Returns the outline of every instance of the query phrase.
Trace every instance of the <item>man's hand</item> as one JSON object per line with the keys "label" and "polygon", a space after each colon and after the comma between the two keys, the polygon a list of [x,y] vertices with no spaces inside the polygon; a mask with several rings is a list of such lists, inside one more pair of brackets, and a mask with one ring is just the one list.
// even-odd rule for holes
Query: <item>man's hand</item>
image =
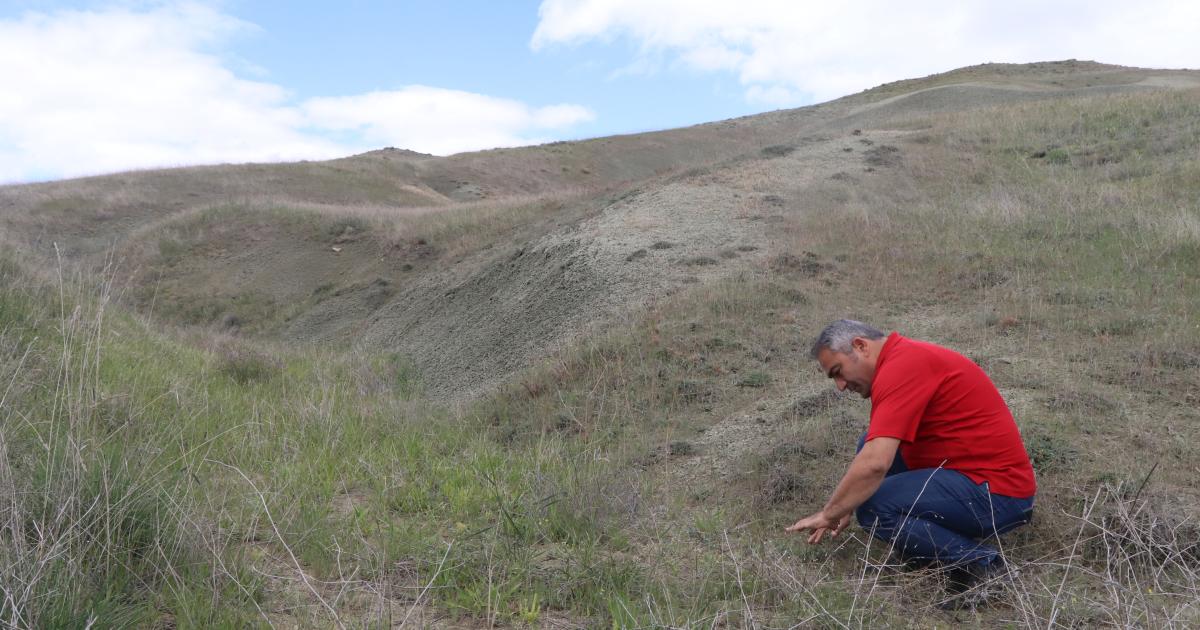
{"label": "man's hand", "polygon": [[807,530],[813,530],[806,541],[810,544],[819,543],[827,531],[831,537],[835,537],[849,524],[850,514],[846,514],[839,519],[831,519],[822,511],[799,520],[784,531],[791,532],[799,532]]}
{"label": "man's hand", "polygon": [[[800,520],[785,530],[791,532],[813,530],[807,539],[810,544],[818,543],[827,532],[833,538],[848,525],[852,512],[878,490],[898,451],[900,440],[896,438],[878,437],[867,442],[855,458],[822,511]],[[841,514],[840,518],[833,518],[829,514]]]}

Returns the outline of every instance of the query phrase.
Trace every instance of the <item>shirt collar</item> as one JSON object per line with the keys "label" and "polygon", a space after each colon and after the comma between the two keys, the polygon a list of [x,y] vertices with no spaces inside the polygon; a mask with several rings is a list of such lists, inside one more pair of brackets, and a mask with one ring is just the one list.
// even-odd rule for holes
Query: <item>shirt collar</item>
{"label": "shirt collar", "polygon": [[879,369],[881,369],[889,353],[898,343],[904,339],[898,332],[893,331],[887,338],[876,360],[876,374],[878,374]]}

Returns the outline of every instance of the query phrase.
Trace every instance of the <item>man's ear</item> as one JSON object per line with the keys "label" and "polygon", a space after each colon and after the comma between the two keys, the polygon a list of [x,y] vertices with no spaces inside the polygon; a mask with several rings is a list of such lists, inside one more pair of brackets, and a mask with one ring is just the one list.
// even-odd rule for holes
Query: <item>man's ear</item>
{"label": "man's ear", "polygon": [[851,344],[852,349],[864,353],[866,353],[868,347],[867,340],[861,337],[854,337]]}

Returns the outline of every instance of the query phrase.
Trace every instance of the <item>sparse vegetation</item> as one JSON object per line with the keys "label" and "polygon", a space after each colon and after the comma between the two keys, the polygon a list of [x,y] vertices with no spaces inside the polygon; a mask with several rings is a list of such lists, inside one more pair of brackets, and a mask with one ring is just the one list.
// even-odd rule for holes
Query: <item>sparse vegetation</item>
{"label": "sparse vegetation", "polygon": [[[296,344],[287,337],[289,318],[306,309],[352,303],[362,319],[379,316],[406,288],[404,274],[430,278],[450,267],[444,299],[509,299],[504,293],[461,290],[497,274],[546,267],[554,285],[574,286],[567,270],[600,263],[525,246],[553,230],[586,235],[592,217],[683,184],[640,164],[637,195],[573,188],[400,212],[389,206],[335,205],[361,194],[385,203],[402,193],[372,177],[404,170],[379,156],[294,168],[316,174],[317,204],[303,204],[308,182],[287,202],[221,202],[145,227],[124,241],[122,261],[95,272],[0,257],[0,624],[15,627],[149,626],[423,626],[452,616],[459,625],[598,627],[923,627],[958,624],[1052,627],[1191,627],[1198,624],[1196,403],[1200,398],[1200,100],[1193,89],[1009,103],[982,111],[904,112],[879,129],[860,118],[835,139],[801,143],[777,160],[779,133],[763,133],[741,144],[744,160],[708,160],[701,187],[719,187],[753,237],[647,231],[619,244],[612,261],[620,274],[653,263],[711,277],[689,284],[653,277],[670,289],[591,328],[564,316],[578,336],[528,364],[517,364],[499,388],[469,400],[436,400],[427,370],[393,346]],[[948,614],[938,610],[944,577],[929,571],[904,571],[865,532],[853,529],[831,546],[809,547],[780,530],[825,500],[865,427],[867,403],[837,393],[807,359],[808,338],[831,318],[848,315],[961,349],[991,374],[1014,409],[1042,487],[1033,524],[1001,540],[1008,563],[1021,569],[992,608]],[[5,213],[5,226],[30,241],[96,204],[117,208],[111,181],[101,178],[62,198],[21,187],[41,216]],[[233,292],[219,261],[284,241],[313,245],[291,259],[308,265],[294,285],[286,272]],[[615,187],[627,173],[598,158],[601,140],[527,149],[552,172],[586,173]],[[1017,67],[977,69],[856,97],[861,102]],[[252,167],[230,189],[286,174],[288,167]],[[449,193],[476,182],[475,176],[446,175],[435,183]],[[90,262],[87,236],[63,258]],[[806,180],[795,165],[832,156]],[[872,149],[842,155],[853,135]],[[866,173],[861,160],[872,150],[884,160]],[[127,282],[137,315],[116,298]],[[1089,81],[1113,69],[1088,65]]]}
{"label": "sparse vegetation", "polygon": [[1065,164],[1069,162],[1070,158],[1066,150],[1061,148],[1055,148],[1045,152],[1044,156],[1047,162],[1054,164]]}
{"label": "sparse vegetation", "polygon": [[770,374],[762,371],[752,371],[739,381],[737,385],[744,387],[760,388],[769,385],[772,379]]}

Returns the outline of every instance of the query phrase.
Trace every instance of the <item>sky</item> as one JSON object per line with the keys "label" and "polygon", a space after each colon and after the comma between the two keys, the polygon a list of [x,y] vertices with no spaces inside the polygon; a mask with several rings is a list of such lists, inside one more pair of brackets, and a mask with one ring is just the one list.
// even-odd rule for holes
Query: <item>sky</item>
{"label": "sky", "polygon": [[0,0],[0,183],[38,181],[163,166],[328,159],[390,146],[437,154],[663,129],[825,101],[885,83],[987,62],[1025,62],[1073,58],[1144,67],[1200,68],[1200,3],[1188,0],[928,1],[686,0],[345,0],[336,3],[269,0],[156,1],[144,0]]}

